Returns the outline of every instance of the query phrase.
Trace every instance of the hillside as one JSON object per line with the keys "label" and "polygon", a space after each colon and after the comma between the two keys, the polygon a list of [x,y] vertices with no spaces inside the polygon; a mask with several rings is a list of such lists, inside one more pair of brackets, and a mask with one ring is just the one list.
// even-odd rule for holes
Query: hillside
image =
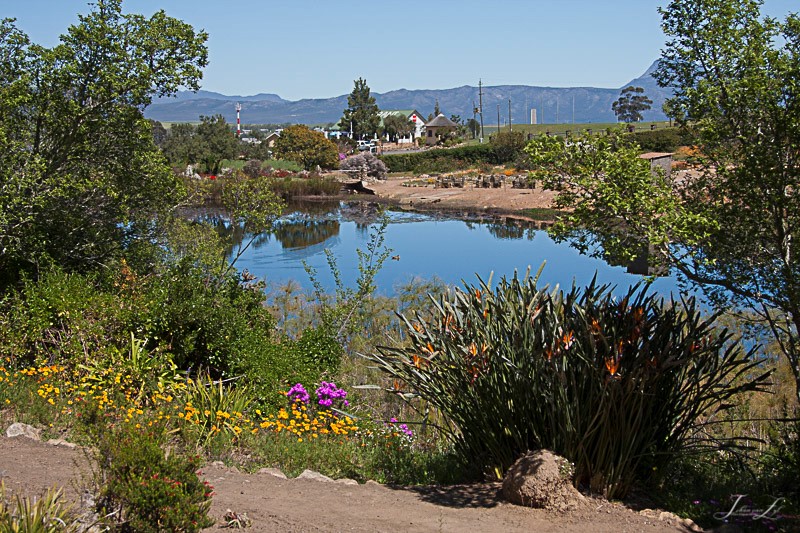
{"label": "hillside", "polygon": [[[145,112],[146,117],[165,122],[197,122],[200,116],[221,114],[230,122],[234,122],[236,117],[235,106],[238,101],[242,106],[241,117],[242,123],[290,123],[321,124],[338,122],[347,103],[347,95],[324,99],[285,100],[274,94],[261,94],[253,96],[229,96],[206,91],[182,92],[175,98],[157,100]],[[507,123],[509,98],[512,105],[512,123],[529,123],[531,109],[536,107],[539,123],[566,123],[615,122],[615,117],[611,109],[612,102],[618,98],[621,88],[616,89],[585,87],[560,88],[517,85],[484,86],[483,95],[484,123],[488,126],[497,124],[499,110],[501,124]],[[416,109],[424,114],[432,113],[437,100],[442,111],[448,115],[456,114],[466,119],[473,116],[473,104],[478,105],[478,86],[463,86],[457,88],[433,90],[413,90],[401,89],[383,93],[373,93],[380,109]],[[657,63],[653,63],[644,74],[622,86],[634,85],[644,87],[648,96],[654,101],[653,109],[643,114],[645,120],[662,120],[666,118],[660,108],[669,92],[659,87],[651,75]]]}

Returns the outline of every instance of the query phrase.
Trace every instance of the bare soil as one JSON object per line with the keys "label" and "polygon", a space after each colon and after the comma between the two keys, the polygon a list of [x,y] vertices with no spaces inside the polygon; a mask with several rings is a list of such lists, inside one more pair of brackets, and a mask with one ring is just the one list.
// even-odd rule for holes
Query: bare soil
{"label": "bare soil", "polygon": [[[489,213],[512,214],[528,209],[541,208],[550,208],[555,196],[555,192],[538,189],[514,189],[507,183],[498,188],[480,188],[469,182],[462,188],[437,188],[432,184],[425,185],[418,178],[400,177],[391,177],[387,179],[369,183],[367,187],[375,192],[379,198],[391,201],[404,207],[423,210],[466,210]],[[417,182],[418,186],[407,186],[403,184]]]}
{"label": "bare soil", "polygon": [[[248,531],[304,532],[309,531],[414,531],[561,532],[663,532],[690,531],[689,525],[673,517],[659,518],[659,511],[636,512],[619,504],[591,498],[576,510],[563,513],[550,512],[512,505],[500,499],[500,484],[483,484],[442,487],[390,487],[371,482],[359,485],[301,479],[281,479],[269,474],[247,474],[215,462],[203,468],[201,475],[214,486],[215,493],[210,514],[218,523],[210,529],[219,529],[227,510],[246,513],[252,524]],[[0,476],[9,490],[34,496],[51,486],[63,487],[70,500],[78,502],[90,477],[90,463],[81,449],[43,443],[20,437],[10,438],[0,437]]]}

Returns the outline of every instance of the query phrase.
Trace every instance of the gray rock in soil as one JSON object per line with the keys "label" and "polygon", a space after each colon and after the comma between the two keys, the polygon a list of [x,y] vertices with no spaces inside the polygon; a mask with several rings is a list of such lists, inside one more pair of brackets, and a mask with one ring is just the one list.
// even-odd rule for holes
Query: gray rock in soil
{"label": "gray rock in soil", "polygon": [[40,441],[40,431],[32,426],[21,423],[14,423],[8,427],[5,433],[8,438],[22,436],[36,441]]}
{"label": "gray rock in soil", "polygon": [[358,485],[359,483],[355,480],[347,478],[341,478],[334,481],[337,483],[345,485]]}
{"label": "gray rock in soil", "polygon": [[287,477],[280,469],[276,468],[262,468],[257,471],[258,474],[263,474],[270,475],[282,479],[287,479]]}
{"label": "gray rock in soil", "polygon": [[295,479],[305,479],[323,482],[331,482],[335,481],[331,478],[314,471],[306,469]]}

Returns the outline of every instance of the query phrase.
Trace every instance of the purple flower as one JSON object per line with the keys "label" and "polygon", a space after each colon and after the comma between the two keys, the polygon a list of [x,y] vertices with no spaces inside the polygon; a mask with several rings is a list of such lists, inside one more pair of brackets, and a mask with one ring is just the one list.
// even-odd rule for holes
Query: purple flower
{"label": "purple flower", "polygon": [[286,395],[289,400],[293,402],[299,402],[305,404],[309,402],[310,396],[306,390],[301,383],[297,383],[289,389]]}
{"label": "purple flower", "polygon": [[345,406],[350,404],[345,400],[347,393],[344,389],[338,388],[335,383],[322,381],[319,387],[315,390],[318,400],[318,404],[324,407],[331,407],[336,400],[342,400]]}

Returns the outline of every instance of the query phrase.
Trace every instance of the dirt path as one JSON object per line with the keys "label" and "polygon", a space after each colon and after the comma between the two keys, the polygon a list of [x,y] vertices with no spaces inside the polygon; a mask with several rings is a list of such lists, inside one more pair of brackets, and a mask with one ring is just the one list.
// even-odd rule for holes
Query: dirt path
{"label": "dirt path", "polygon": [[[247,514],[253,525],[246,530],[256,532],[266,531],[295,532],[319,531],[396,532],[461,532],[466,531],[509,532],[663,532],[690,531],[685,525],[676,520],[659,521],[658,511],[651,517],[602,500],[590,500],[579,510],[566,514],[558,514],[516,506],[503,502],[497,495],[498,485],[488,484],[442,487],[391,488],[370,482],[362,485],[299,479],[286,480],[267,474],[246,474],[219,464],[211,464],[203,468],[203,477],[213,485],[215,493],[211,513],[218,523],[210,529],[218,529],[226,510]],[[81,476],[89,477],[89,465],[82,450],[36,442],[22,437],[11,438],[0,437],[0,475],[11,491],[35,495],[50,486],[64,487],[70,499],[77,500],[82,491],[80,484]]]}

